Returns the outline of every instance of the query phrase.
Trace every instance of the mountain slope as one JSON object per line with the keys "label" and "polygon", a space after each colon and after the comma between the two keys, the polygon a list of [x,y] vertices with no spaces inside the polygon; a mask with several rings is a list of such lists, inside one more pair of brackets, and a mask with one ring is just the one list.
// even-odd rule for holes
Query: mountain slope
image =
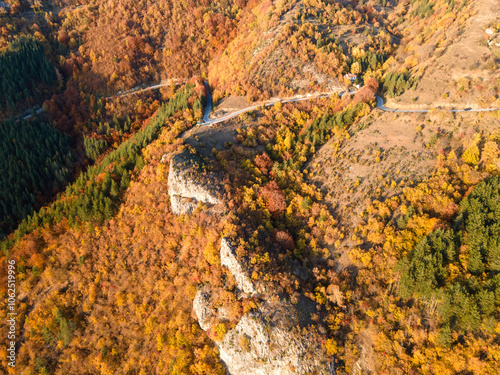
{"label": "mountain slope", "polygon": [[462,3],[454,3],[454,8],[441,3],[434,5],[431,24],[415,27],[414,23],[407,21],[396,27],[395,32],[402,32],[405,37],[402,45],[395,55],[396,62],[395,67],[409,69],[411,75],[420,77],[414,91],[408,91],[391,104],[408,107],[420,108],[439,107],[486,107],[495,103],[499,96],[498,85],[500,79],[499,58],[487,43],[485,29],[500,22],[498,2],[490,0],[479,0],[474,2]]}
{"label": "mountain slope", "polygon": [[252,100],[258,99],[267,99],[272,96],[289,96],[295,92],[325,91],[338,90],[344,87],[343,73],[349,72],[352,62],[350,58],[365,49],[378,53],[389,52],[392,48],[390,35],[381,26],[383,11],[378,12],[373,7],[360,5],[355,8],[338,3],[323,1],[279,1],[275,3],[264,1],[243,15],[237,30],[237,36],[228,46],[222,55],[211,61],[209,68],[209,78],[215,89],[215,99],[224,93],[245,94]]}

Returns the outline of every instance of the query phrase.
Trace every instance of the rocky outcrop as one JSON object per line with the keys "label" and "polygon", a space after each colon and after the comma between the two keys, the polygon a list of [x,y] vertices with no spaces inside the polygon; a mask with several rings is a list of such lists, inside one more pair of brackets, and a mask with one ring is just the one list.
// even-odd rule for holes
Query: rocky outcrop
{"label": "rocky outcrop", "polygon": [[224,237],[221,241],[220,254],[221,260],[221,264],[227,267],[235,279],[237,288],[242,291],[249,294],[254,294],[256,290],[250,278],[244,270],[240,263],[238,261],[235,254],[235,250],[230,242],[229,238]]}
{"label": "rocky outcrop", "polygon": [[[315,303],[303,296],[296,304],[265,293],[266,299],[262,301],[257,308],[243,315],[233,328],[228,331],[220,340],[216,341],[219,351],[221,360],[226,364],[228,371],[231,375],[258,375],[331,374],[325,351],[317,334],[306,328],[311,322],[311,314],[316,312]],[[223,307],[217,307],[212,298],[212,286],[206,285],[199,289],[193,303],[193,309],[201,328],[210,334],[218,324],[226,321]],[[261,286],[253,283],[243,266],[237,259],[229,238],[223,238],[221,242],[221,264],[227,267],[235,279],[237,288],[242,292],[253,295],[260,293],[265,289]]]}
{"label": "rocky outcrop", "polygon": [[297,318],[296,307],[289,302],[279,301],[275,303],[265,302],[257,311],[244,314],[238,324],[225,335],[222,341],[218,343],[220,357],[225,363],[231,375],[285,375],[314,373],[319,374],[328,374],[328,363],[323,362],[326,356],[319,340],[313,332],[299,329],[300,323]]}
{"label": "rocky outcrop", "polygon": [[190,198],[186,198],[174,195],[170,195],[171,206],[171,210],[174,214],[178,215],[185,214],[191,214],[195,210],[198,205],[200,201]]}
{"label": "rocky outcrop", "polygon": [[211,213],[220,212],[223,206],[220,197],[221,188],[219,186],[217,177],[203,170],[202,161],[197,157],[186,152],[182,152],[173,156],[170,162],[168,181],[168,191],[171,201],[171,209],[173,213],[177,215],[184,214],[191,214],[200,202],[205,204]]}
{"label": "rocky outcrop", "polygon": [[[289,301],[265,301],[254,311],[244,314],[234,328],[230,329],[221,340],[216,342],[219,350],[221,360],[226,364],[228,371],[231,375],[278,375],[307,374],[311,373],[320,374],[330,374],[328,360],[325,352],[316,333],[307,329],[301,329],[304,325],[300,318],[303,313],[303,301],[294,306]],[[216,310],[211,300],[210,286],[203,286],[198,292],[193,303],[193,308],[201,328],[208,332],[213,331],[217,324],[225,320],[222,309]],[[311,300],[307,300],[306,304],[313,304]]]}
{"label": "rocky outcrop", "polygon": [[193,309],[196,315],[199,324],[202,329],[206,332],[210,327],[210,319],[214,311],[210,307],[209,301],[210,299],[210,290],[206,287],[201,287],[198,291],[193,301]]}

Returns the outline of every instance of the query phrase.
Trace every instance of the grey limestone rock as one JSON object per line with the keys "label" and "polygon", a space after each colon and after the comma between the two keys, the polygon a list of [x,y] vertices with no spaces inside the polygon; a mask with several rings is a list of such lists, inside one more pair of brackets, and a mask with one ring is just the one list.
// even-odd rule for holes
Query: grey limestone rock
{"label": "grey limestone rock", "polygon": [[[266,291],[261,297],[265,295],[267,299],[261,302],[256,309],[243,315],[237,324],[225,334],[221,341],[215,342],[219,350],[221,360],[226,364],[228,371],[231,375],[281,375],[304,374],[331,374],[331,364],[321,343],[321,339],[316,331],[309,330],[307,325],[311,322],[311,314],[316,311],[315,304],[310,300],[304,297],[294,304],[287,300],[272,296]],[[237,288],[243,292],[254,296],[262,294],[263,286],[254,284],[241,263],[237,259],[229,238],[223,238],[221,242],[221,264],[227,267],[235,279]],[[193,308],[201,328],[206,331],[210,331],[217,323],[225,320],[223,308],[215,309],[211,299],[211,288],[208,284],[198,290],[193,303]]]}
{"label": "grey limestone rock", "polygon": [[221,189],[217,177],[203,170],[201,160],[185,151],[175,155],[171,158],[168,179],[168,191],[171,201],[171,209],[173,213],[177,215],[184,214],[190,214],[197,207],[200,202],[205,204],[209,207],[219,206],[219,210],[213,210],[213,212],[220,211],[220,206],[223,206],[221,197]]}

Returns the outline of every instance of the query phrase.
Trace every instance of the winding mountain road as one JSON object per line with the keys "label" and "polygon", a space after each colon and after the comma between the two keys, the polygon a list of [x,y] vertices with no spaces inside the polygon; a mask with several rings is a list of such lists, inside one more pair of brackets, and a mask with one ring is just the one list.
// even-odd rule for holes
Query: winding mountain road
{"label": "winding mountain road", "polygon": [[[259,107],[264,106],[268,107],[272,106],[278,102],[284,103],[295,102],[312,99],[315,99],[329,96],[337,92],[333,92],[318,94],[308,94],[304,96],[298,97],[279,99],[273,99],[263,104],[250,106],[227,115],[216,119],[211,119],[209,118],[212,108],[210,92],[208,83],[204,82],[207,89],[207,104],[203,118],[203,122],[201,122],[197,125],[207,125],[211,126],[218,123],[231,119],[243,113],[255,110]],[[383,111],[401,113],[427,113],[433,111],[431,110],[394,109],[386,107],[383,100],[380,96],[376,95],[377,107]],[[465,109],[439,109],[437,110],[452,112],[481,112],[498,111],[500,108],[493,108],[477,109],[467,108]],[[339,96],[345,95],[345,92],[339,92]],[[358,91],[350,91],[349,94],[354,94]]]}
{"label": "winding mountain road", "polygon": [[211,120],[209,118],[212,108],[212,99],[210,90],[209,85],[207,81],[205,81],[204,84],[206,89],[207,97],[205,109],[202,121],[204,122],[202,123],[207,123]]}
{"label": "winding mountain road", "polygon": [[[328,97],[333,94],[338,92],[333,92],[314,94],[307,94],[303,96],[299,96],[288,98],[274,98],[267,102],[256,105],[251,106],[241,109],[219,118],[213,119],[209,118],[212,108],[211,95],[209,87],[208,82],[205,81],[205,86],[207,90],[207,103],[203,117],[203,121],[197,124],[200,125],[207,125],[211,126],[218,123],[223,122],[247,112],[255,110],[258,108],[263,106],[268,107],[272,106],[279,102],[282,103],[297,102],[311,99],[315,99],[324,97]],[[343,96],[343,91],[338,94]]]}
{"label": "winding mountain road", "polygon": [[[37,114],[45,110],[44,109],[42,106],[41,108],[40,108],[34,112],[36,113],[34,114]],[[25,120],[31,117],[32,115],[30,114],[28,115],[23,117],[22,119]],[[34,110],[34,108],[31,109]]]}
{"label": "winding mountain road", "polygon": [[[376,95],[377,107],[383,111],[401,113],[427,113],[433,111],[428,109],[426,110],[415,110],[405,109],[403,110],[399,109],[395,109],[389,108],[384,106],[384,101],[380,96]],[[496,111],[500,110],[500,108],[492,108],[474,109],[470,108],[460,109],[443,109],[437,108],[437,110],[455,113],[458,112],[483,112]]]}
{"label": "winding mountain road", "polygon": [[[312,99],[327,97],[337,92],[333,92],[314,94],[309,94],[288,98],[274,98],[267,102],[247,107],[224,116],[216,119],[210,119],[210,115],[212,110],[212,103],[210,90],[208,82],[204,81],[207,93],[207,102],[202,121],[196,125],[206,125],[211,126],[215,124],[223,122],[247,112],[255,110],[262,106],[269,107],[274,105],[279,102],[284,103],[297,102]],[[173,82],[176,86],[185,83],[185,80],[173,80],[165,83],[161,83],[142,88],[143,87],[137,87],[107,98],[126,96],[171,85]],[[380,96],[376,95],[377,108],[387,112],[402,113],[428,113],[435,109],[425,109],[420,110],[416,109],[395,109],[389,108],[384,105],[384,101]],[[435,110],[455,113],[462,112],[484,112],[499,111],[500,108],[490,108],[474,109],[470,108],[460,109],[444,109],[438,108]],[[41,108],[36,111],[37,115],[45,109]],[[28,119],[32,115],[27,115],[22,119]],[[346,92],[338,92],[340,97]],[[354,94],[358,91],[350,91],[349,94]]]}

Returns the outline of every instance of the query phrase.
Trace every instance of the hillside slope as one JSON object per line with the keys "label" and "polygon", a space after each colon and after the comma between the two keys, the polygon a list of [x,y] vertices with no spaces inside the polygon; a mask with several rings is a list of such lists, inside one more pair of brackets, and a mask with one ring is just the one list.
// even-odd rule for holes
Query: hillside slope
{"label": "hillside slope", "polygon": [[487,37],[493,37],[485,33],[486,29],[497,25],[500,21],[498,2],[493,0],[480,0],[467,3],[466,7],[458,8],[455,4],[455,11],[443,5],[435,5],[433,17],[438,17],[432,25],[424,25],[420,27],[407,26],[403,23],[394,29],[404,33],[403,44],[394,57],[398,61],[395,65],[409,69],[411,75],[418,76],[419,81],[414,90],[408,91],[387,104],[407,108],[465,107],[469,106],[475,108],[494,106],[499,96],[500,68],[497,46],[488,46]]}
{"label": "hillside slope", "polygon": [[209,80],[216,88],[215,99],[226,93],[246,95],[252,100],[259,99],[268,99],[272,96],[290,96],[295,92],[326,91],[344,88],[343,74],[349,72],[352,62],[350,58],[365,49],[381,54],[392,50],[392,38],[382,27],[384,11],[378,11],[370,5],[359,5],[354,8],[341,3],[322,1],[295,1],[262,2],[241,17],[235,39],[230,43],[222,55],[211,61],[209,68]]}
{"label": "hillside slope", "polygon": [[[0,357],[0,371],[9,374],[222,374],[378,374],[495,374],[500,360],[500,112],[460,112],[392,113],[377,109],[375,95],[383,96],[389,107],[438,105],[483,106],[498,100],[497,61],[477,40],[486,25],[498,31],[496,3],[486,0],[366,0],[354,1],[308,0],[195,1],[67,0],[27,4],[9,0],[12,9],[0,15],[0,46],[22,33],[43,41],[44,54],[64,75],[40,115],[47,134],[54,126],[72,135],[88,158],[66,189],[36,212],[21,212],[22,223],[0,243],[0,310],[4,319],[15,309],[15,369],[6,355]],[[45,164],[25,150],[32,137],[11,131],[6,140],[11,151],[26,157],[3,164],[5,191],[13,179],[26,180],[17,187],[26,200],[38,165],[49,167],[44,180],[68,178],[57,168],[68,154],[63,136],[58,149],[50,148]],[[118,95],[116,91],[173,77],[183,78],[198,75],[182,84]],[[201,123],[209,85],[213,90],[214,107],[222,98],[217,121]],[[252,110],[223,121],[222,115],[252,105]],[[10,326],[2,324],[0,334],[7,338]],[[301,101],[276,99],[301,94]],[[12,130],[24,123],[10,120]],[[0,348],[6,354],[9,343],[3,341]],[[14,278],[16,302],[11,302]],[[9,204],[17,198],[6,195]]]}

